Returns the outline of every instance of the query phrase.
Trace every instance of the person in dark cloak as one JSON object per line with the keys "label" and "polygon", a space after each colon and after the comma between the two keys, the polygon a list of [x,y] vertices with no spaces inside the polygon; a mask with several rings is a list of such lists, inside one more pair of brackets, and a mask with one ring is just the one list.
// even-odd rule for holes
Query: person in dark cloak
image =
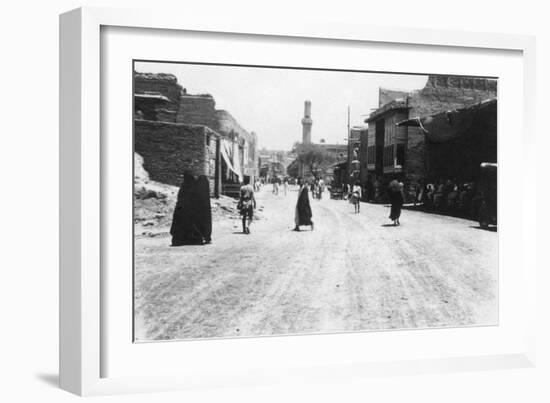
{"label": "person in dark cloak", "polygon": [[205,175],[201,175],[198,177],[196,198],[194,206],[196,225],[197,229],[201,235],[203,243],[211,243],[212,225],[212,220],[210,196],[210,184],[208,179]]}
{"label": "person in dark cloak", "polygon": [[391,209],[389,218],[393,221],[394,226],[399,226],[400,224],[399,220],[403,203],[404,203],[404,200],[402,188],[402,184],[401,184],[394,180],[390,184],[388,190],[389,197],[391,205]]}
{"label": "person in dark cloak", "polygon": [[207,177],[197,178],[190,173],[186,173],[182,184],[179,189],[176,206],[174,210],[173,218],[170,233],[172,236],[172,246],[176,246],[207,243],[211,242],[211,230],[212,226],[210,205],[209,188]]}
{"label": "person in dark cloak", "polygon": [[295,226],[294,231],[300,231],[300,226],[307,225],[311,226],[312,231],[314,227],[314,224],[312,220],[312,211],[310,206],[309,197],[309,188],[306,183],[305,185],[300,177],[298,180],[299,187],[297,203],[295,211]]}

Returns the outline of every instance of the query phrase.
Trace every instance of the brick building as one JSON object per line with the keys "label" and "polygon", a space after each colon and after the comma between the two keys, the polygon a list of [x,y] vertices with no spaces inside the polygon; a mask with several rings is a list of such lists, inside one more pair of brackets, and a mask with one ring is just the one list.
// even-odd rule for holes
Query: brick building
{"label": "brick building", "polygon": [[425,133],[420,127],[396,124],[412,118],[429,116],[445,111],[459,109],[476,104],[489,99],[495,99],[497,94],[496,80],[479,78],[441,75],[431,75],[423,89],[411,93],[379,89],[379,107],[371,113],[365,121],[368,125],[368,131],[361,136],[360,160],[361,164],[360,175],[363,185],[367,182],[384,184],[395,178],[403,181],[408,185],[412,185],[429,175],[427,153],[427,139]]}
{"label": "brick building", "polygon": [[198,175],[205,174],[211,182],[211,194],[216,197],[221,193],[234,193],[234,188],[247,176],[253,181],[258,174],[257,138],[256,134],[247,132],[229,112],[215,109],[215,99],[209,94],[188,94],[186,89],[179,85],[175,76],[170,74],[152,74],[135,72],[134,77],[134,115],[135,119],[134,132],[135,151],[144,157],[144,165],[151,178],[166,183],[179,185],[185,171]]}
{"label": "brick building", "polygon": [[135,152],[142,156],[144,167],[152,180],[176,186],[180,186],[183,180],[183,173],[188,172],[195,175],[206,175],[210,183],[211,194],[215,196],[219,195],[221,191],[221,168],[220,135],[212,130],[205,126],[143,120],[135,120],[134,125],[135,130],[134,147]]}

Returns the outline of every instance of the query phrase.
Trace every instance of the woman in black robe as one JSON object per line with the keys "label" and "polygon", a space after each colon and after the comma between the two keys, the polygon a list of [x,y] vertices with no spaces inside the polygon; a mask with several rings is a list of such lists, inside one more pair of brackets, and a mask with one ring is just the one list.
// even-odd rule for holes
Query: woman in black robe
{"label": "woman in black robe", "polygon": [[313,230],[314,226],[312,219],[312,211],[310,206],[309,197],[309,189],[307,184],[303,184],[302,180],[299,178],[299,183],[300,187],[298,197],[298,199],[295,211],[295,226],[294,231],[300,231],[299,227],[303,225],[307,225],[311,226],[311,230]]}
{"label": "woman in black robe", "polygon": [[392,181],[388,189],[389,197],[391,205],[391,209],[389,218],[393,221],[394,225],[400,225],[399,219],[400,217],[402,206],[404,201],[401,184],[396,181]]}
{"label": "woman in black robe", "polygon": [[208,179],[204,176],[197,178],[187,172],[179,191],[170,232],[172,236],[172,246],[179,246],[189,244],[202,244],[211,242],[211,231],[212,227],[210,203]]}
{"label": "woman in black robe", "polygon": [[201,235],[204,243],[211,243],[212,221],[210,197],[210,186],[208,178],[204,175],[200,175],[198,179],[197,187],[198,187],[197,197],[195,205],[196,216],[195,216],[197,228]]}

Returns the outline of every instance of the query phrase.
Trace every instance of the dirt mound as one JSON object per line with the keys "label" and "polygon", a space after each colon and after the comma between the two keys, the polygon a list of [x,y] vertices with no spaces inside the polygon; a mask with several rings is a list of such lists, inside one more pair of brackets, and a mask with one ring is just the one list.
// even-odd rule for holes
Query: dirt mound
{"label": "dirt mound", "polygon": [[148,174],[143,167],[143,158],[135,152],[134,157],[134,220],[136,235],[145,235],[154,236],[160,233],[169,231],[174,207],[176,203],[178,188],[174,186],[164,184],[150,180]]}
{"label": "dirt mound", "polygon": [[[173,186],[150,180],[148,173],[143,167],[143,158],[135,152],[134,157],[134,216],[135,232],[136,236],[140,236],[153,237],[166,235],[169,231],[172,220],[173,213],[177,200],[178,187]],[[211,204],[212,218],[213,222],[230,219],[231,220],[240,220],[240,216],[237,207],[238,200],[227,196],[222,195],[218,198],[211,198]],[[258,204],[255,214],[255,219],[262,219],[263,206]]]}

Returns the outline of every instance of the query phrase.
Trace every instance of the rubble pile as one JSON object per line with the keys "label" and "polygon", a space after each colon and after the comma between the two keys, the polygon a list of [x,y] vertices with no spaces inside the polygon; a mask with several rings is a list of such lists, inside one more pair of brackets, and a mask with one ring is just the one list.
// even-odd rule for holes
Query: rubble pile
{"label": "rubble pile", "polygon": [[[136,236],[145,236],[154,237],[167,235],[169,231],[172,220],[173,213],[177,199],[178,188],[173,186],[150,180],[148,173],[143,167],[143,159],[139,154],[135,153],[134,162],[134,216],[135,232]],[[237,208],[238,200],[227,196],[222,195],[218,198],[211,198],[211,204],[212,218],[213,222],[230,219],[231,220],[240,220],[241,217]],[[263,206],[258,204],[255,214],[255,219],[262,219]]]}

